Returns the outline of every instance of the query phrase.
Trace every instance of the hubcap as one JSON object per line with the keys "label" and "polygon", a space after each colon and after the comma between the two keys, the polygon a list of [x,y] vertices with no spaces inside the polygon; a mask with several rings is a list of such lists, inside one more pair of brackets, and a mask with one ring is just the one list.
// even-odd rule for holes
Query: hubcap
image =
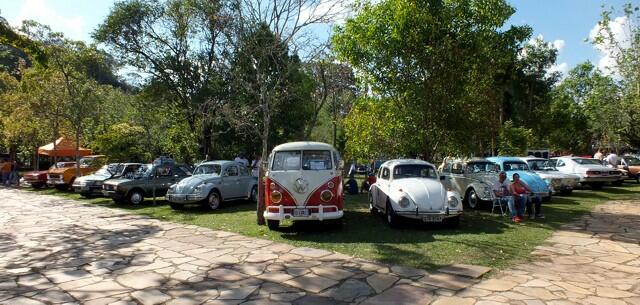
{"label": "hubcap", "polygon": [[133,193],[135,194],[132,194],[130,199],[131,203],[135,204],[139,204],[142,200],[142,198],[141,194],[137,193]]}
{"label": "hubcap", "polygon": [[468,203],[470,207],[475,208],[477,204],[477,198],[476,194],[474,190],[471,190],[469,194],[469,198]]}
{"label": "hubcap", "polygon": [[216,193],[212,193],[209,197],[209,204],[210,208],[214,210],[218,208],[220,201],[218,196]]}

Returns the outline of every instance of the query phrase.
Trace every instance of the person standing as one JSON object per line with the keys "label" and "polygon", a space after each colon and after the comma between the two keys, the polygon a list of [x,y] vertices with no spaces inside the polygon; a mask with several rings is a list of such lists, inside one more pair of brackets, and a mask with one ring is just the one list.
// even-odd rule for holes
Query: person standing
{"label": "person standing", "polygon": [[606,163],[607,161],[607,166],[615,168],[617,167],[619,160],[619,158],[617,154],[616,154],[612,151],[613,152],[609,153],[605,159]]}
{"label": "person standing", "polygon": [[604,156],[601,150],[599,148],[595,154],[594,154],[593,158],[598,160],[601,161],[603,160]]}
{"label": "person standing", "polygon": [[11,164],[9,179],[9,185],[14,184],[18,185],[19,183],[18,175],[17,170],[18,172],[18,167],[17,160],[14,159]]}
{"label": "person standing", "polygon": [[251,164],[251,168],[252,176],[257,177],[259,177],[259,171],[261,164],[261,158],[258,154],[254,154],[253,160]]}

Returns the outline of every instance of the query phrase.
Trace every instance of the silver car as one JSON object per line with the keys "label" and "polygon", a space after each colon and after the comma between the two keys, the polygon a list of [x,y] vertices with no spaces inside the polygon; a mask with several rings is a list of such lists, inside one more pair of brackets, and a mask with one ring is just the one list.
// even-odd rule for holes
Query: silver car
{"label": "silver car", "polygon": [[447,162],[442,169],[442,173],[445,177],[443,184],[448,188],[459,193],[463,196],[463,200],[469,207],[474,209],[479,208],[482,202],[490,202],[494,199],[493,186],[498,179],[498,173],[496,169],[496,165],[492,162],[481,158],[476,158],[468,160],[452,160]]}
{"label": "silver car", "polygon": [[177,183],[170,186],[165,198],[169,201],[172,208],[177,209],[181,208],[184,204],[198,204],[203,203],[213,210],[217,209],[223,201],[242,200],[247,200],[256,201],[257,195],[257,178],[251,175],[246,166],[233,161],[212,161],[199,164],[194,171],[192,176],[184,179]]}
{"label": "silver car", "polygon": [[534,172],[547,183],[553,194],[570,195],[580,181],[580,176],[572,174],[568,174],[562,173],[555,168],[553,162],[547,159],[529,156],[530,157],[521,157],[520,159],[528,163],[529,169]]}

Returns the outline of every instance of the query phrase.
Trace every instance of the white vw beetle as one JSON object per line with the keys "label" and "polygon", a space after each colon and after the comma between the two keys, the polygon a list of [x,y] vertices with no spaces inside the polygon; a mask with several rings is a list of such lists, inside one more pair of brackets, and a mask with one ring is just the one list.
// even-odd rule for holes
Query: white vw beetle
{"label": "white vw beetle", "polygon": [[371,213],[385,212],[387,222],[393,227],[398,223],[400,217],[417,219],[427,222],[441,222],[453,227],[458,226],[460,217],[463,211],[461,198],[460,194],[454,191],[447,191],[441,182],[436,169],[432,164],[419,160],[400,159],[388,161],[382,164],[378,173],[377,182],[371,186],[369,200]]}

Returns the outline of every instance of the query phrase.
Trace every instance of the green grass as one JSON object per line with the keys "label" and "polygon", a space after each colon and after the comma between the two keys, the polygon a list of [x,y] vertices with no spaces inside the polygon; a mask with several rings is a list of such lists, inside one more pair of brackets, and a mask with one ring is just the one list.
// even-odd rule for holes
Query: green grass
{"label": "green grass", "polygon": [[[483,211],[466,210],[459,228],[454,230],[420,223],[413,223],[401,229],[390,229],[382,217],[369,214],[366,195],[346,196],[344,224],[342,230],[306,225],[287,226],[278,232],[269,231],[266,226],[256,226],[255,204],[246,202],[226,203],[218,210],[212,212],[196,206],[175,212],[163,200],[154,206],[149,199],[141,206],[117,205],[107,198],[82,199],[86,202],[109,207],[126,209],[132,212],[151,216],[163,220],[196,225],[213,229],[236,232],[244,235],[288,243],[297,246],[306,246],[326,249],[342,253],[383,262],[417,267],[431,270],[454,263],[476,264],[501,269],[526,259],[535,246],[542,244],[559,226],[591,211],[594,206],[607,200],[640,199],[640,185],[628,184],[622,187],[606,187],[601,191],[577,190],[570,197],[554,197],[552,203],[545,203],[543,209],[547,219],[528,221],[518,224],[512,223],[509,218]],[[70,198],[79,199],[80,195],[47,189],[38,193],[59,195]]]}

